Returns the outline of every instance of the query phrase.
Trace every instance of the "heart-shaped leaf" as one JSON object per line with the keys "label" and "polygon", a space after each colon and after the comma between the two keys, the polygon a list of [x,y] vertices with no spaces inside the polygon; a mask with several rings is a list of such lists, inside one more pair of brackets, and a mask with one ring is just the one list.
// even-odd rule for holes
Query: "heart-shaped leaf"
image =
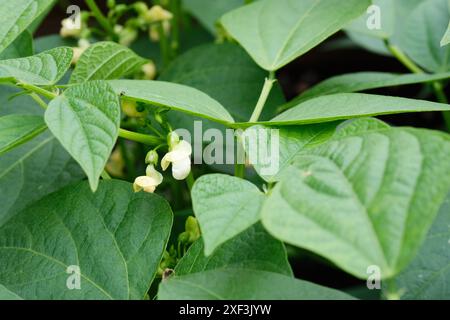
{"label": "heart-shaped leaf", "polygon": [[51,101],[45,114],[45,120],[50,130],[74,159],[80,164],[88,177],[92,190],[96,190],[99,178],[104,168],[117,139],[120,121],[120,106],[118,97],[106,81],[92,81],[70,87],[61,95]]}
{"label": "heart-shaped leaf", "polygon": [[164,106],[168,108],[222,123],[231,123],[235,121],[228,112],[222,105],[204,93],[193,88],[178,84],[160,81],[132,80],[111,80],[107,82],[114,88],[115,92],[129,99],[159,106]]}
{"label": "heart-shaped leaf", "polygon": [[224,268],[242,268],[274,272],[287,275],[292,277],[292,271],[288,262],[286,250],[283,244],[272,237],[265,231],[261,224],[258,223],[244,231],[237,236],[226,242],[215,250],[208,258],[204,254],[204,248],[203,239],[198,239],[189,249],[176,266],[175,271],[177,276],[209,270]]}
{"label": "heart-shaped leaf", "polygon": [[367,277],[367,267],[375,265],[379,267],[383,278],[390,278],[407,266],[419,248],[450,187],[450,163],[447,158],[450,153],[450,136],[425,130],[397,128],[373,131],[338,138],[298,156],[290,170],[271,192],[262,209],[262,222],[271,234],[283,241],[310,250],[327,258],[349,273],[361,278]]}
{"label": "heart-shaped leaf", "polygon": [[260,208],[264,199],[264,194],[253,184],[245,180],[222,174],[211,174],[200,177],[195,183],[191,193],[194,212],[198,220],[203,235],[205,246],[205,255],[210,255],[217,247],[240,233],[254,224],[259,220],[259,214]]}
{"label": "heart-shaped leaf", "polygon": [[51,6],[54,0],[16,0],[12,1],[8,0],[0,0],[0,7],[2,9],[0,13],[0,52],[6,49],[29,25]]}
{"label": "heart-shaped leaf", "polygon": [[28,141],[45,130],[46,126],[43,117],[31,115],[8,115],[10,116],[0,117],[0,155]]}
{"label": "heart-shaped leaf", "polygon": [[43,85],[51,85],[57,83],[69,69],[73,54],[73,50],[68,47],[61,47],[52,49],[30,57],[4,60],[0,60],[0,82],[5,81],[22,81],[30,84]]}
{"label": "heart-shaped leaf", "polygon": [[435,300],[442,299],[448,299],[450,296],[450,288],[448,285],[450,282],[450,195],[449,195],[440,210],[422,246],[414,260],[411,263],[396,279],[397,285],[402,299],[411,299],[420,300],[431,299]]}
{"label": "heart-shaped leaf", "polygon": [[163,300],[318,300],[345,300],[354,298],[342,292],[280,274],[250,269],[217,269],[178,277],[174,276],[160,284],[158,294],[158,299]]}
{"label": "heart-shaped leaf", "polygon": [[404,113],[434,111],[450,111],[450,105],[446,104],[430,102],[430,101],[367,94],[353,93],[341,93],[317,97],[309,100],[289,109],[271,120],[264,124],[283,125],[304,124],[326,122],[338,120],[380,115]]}
{"label": "heart-shaped leaf", "polygon": [[220,19],[226,29],[247,51],[254,60],[264,69],[274,71],[279,69],[301,55],[305,53],[338,31],[351,21],[361,15],[370,4],[370,0],[349,0],[345,1],[335,0],[261,0],[228,13]]}
{"label": "heart-shaped leaf", "polygon": [[70,82],[73,83],[79,83],[91,80],[101,80],[118,79],[134,72],[149,60],[140,57],[127,47],[111,42],[98,42],[89,47],[81,56],[71,77]]}
{"label": "heart-shaped leaf", "polygon": [[[130,183],[116,181],[107,181],[100,184],[98,191],[94,195],[85,182],[70,186],[39,201],[17,215],[0,228],[0,284],[11,292],[26,299],[143,299],[154,277],[167,242],[172,224],[172,212],[167,202],[157,195],[145,193],[134,193]],[[70,281],[69,277],[78,274],[72,270],[79,270],[80,289],[66,286]]]}

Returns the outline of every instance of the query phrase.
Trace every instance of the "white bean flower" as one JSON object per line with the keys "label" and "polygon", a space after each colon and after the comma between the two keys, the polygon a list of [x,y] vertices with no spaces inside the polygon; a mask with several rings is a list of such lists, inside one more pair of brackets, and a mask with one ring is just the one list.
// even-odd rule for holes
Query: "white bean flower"
{"label": "white bean flower", "polygon": [[163,179],[163,176],[155,169],[153,165],[148,165],[146,171],[146,176],[140,176],[136,178],[134,183],[133,186],[135,192],[138,192],[143,190],[144,192],[153,193],[158,185],[162,183]]}
{"label": "white bean flower", "polygon": [[183,180],[189,175],[191,168],[191,160],[192,148],[190,144],[184,140],[180,140],[182,141],[175,142],[168,153],[162,158],[161,163],[161,168],[165,171],[168,167],[172,162],[172,173],[173,177],[177,180]]}

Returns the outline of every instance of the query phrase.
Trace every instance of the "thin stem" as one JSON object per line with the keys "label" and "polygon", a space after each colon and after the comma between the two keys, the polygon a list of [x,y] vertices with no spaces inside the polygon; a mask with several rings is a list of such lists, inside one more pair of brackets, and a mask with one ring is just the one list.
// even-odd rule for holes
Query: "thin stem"
{"label": "thin stem", "polygon": [[401,294],[397,287],[397,286],[394,279],[386,279],[385,282],[387,286],[386,285],[385,295],[386,299],[391,300],[400,300],[401,296]]}
{"label": "thin stem", "polygon": [[105,180],[111,180],[111,177],[106,170],[103,170],[101,174],[102,179]]}
{"label": "thin stem", "polygon": [[191,191],[193,186],[195,182],[195,179],[193,175],[192,170],[191,170],[187,178],[186,177],[186,182],[189,189]]}
{"label": "thin stem", "polygon": [[138,133],[126,130],[120,127],[119,132],[119,136],[125,139],[134,141],[146,144],[151,146],[155,146],[160,144],[165,141],[162,141],[164,140],[157,137],[145,134]]}
{"label": "thin stem", "polygon": [[265,79],[264,85],[257,103],[249,121],[250,122],[257,122],[262,112],[270,93],[272,88],[275,81],[275,74],[272,70],[269,74],[269,77]]}
{"label": "thin stem", "polygon": [[181,7],[180,0],[172,0],[171,3],[171,10],[173,14],[172,25],[172,34],[171,45],[174,56],[175,56],[178,50],[179,46],[179,33],[180,25]]}
{"label": "thin stem", "polygon": [[114,30],[109,21],[104,15],[99,8],[96,3],[95,0],[85,0],[86,4],[92,12],[93,15],[101,26],[105,29],[106,32],[112,36],[114,36]]}
{"label": "thin stem", "polygon": [[[421,74],[426,73],[422,69],[413,62],[401,49],[396,46],[391,44],[387,41],[385,41],[385,45],[394,56],[398,60],[407,68],[412,72],[417,74]],[[437,81],[432,82],[432,87],[435,95],[437,99],[440,103],[448,104],[448,100],[444,92],[441,82]],[[448,131],[450,131],[450,112],[446,112],[442,112],[446,126]]]}
{"label": "thin stem", "polygon": [[163,61],[163,66],[165,67],[169,64],[170,60],[170,48],[169,46],[167,37],[164,29],[163,22],[158,22],[157,25],[159,37],[160,46],[161,54]]}
{"label": "thin stem", "polygon": [[40,106],[45,110],[48,107],[46,103],[42,100],[40,96],[33,92],[34,93],[30,93],[29,96]]}
{"label": "thin stem", "polygon": [[57,97],[57,94],[37,86],[31,84],[23,83],[17,83],[16,85],[21,88],[28,91],[36,93],[49,99],[53,99]]}
{"label": "thin stem", "polygon": [[245,177],[245,164],[237,163],[235,165],[235,176],[244,179]]}

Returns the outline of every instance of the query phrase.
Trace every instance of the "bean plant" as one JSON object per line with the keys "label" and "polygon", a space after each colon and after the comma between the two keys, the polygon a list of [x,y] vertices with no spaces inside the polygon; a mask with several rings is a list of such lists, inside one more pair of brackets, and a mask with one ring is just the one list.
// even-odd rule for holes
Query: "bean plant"
{"label": "bean plant", "polygon": [[[445,91],[450,74],[450,10],[448,0],[234,0],[84,1],[84,11],[72,4],[58,34],[34,38],[35,30],[43,30],[55,5],[65,8],[71,1],[35,0],[0,0],[0,299],[354,299],[368,296],[296,278],[290,262],[300,253],[312,255],[323,264],[357,280],[364,292],[379,299],[450,299],[450,110]],[[404,73],[379,72],[366,65],[368,71],[336,75],[302,92],[299,96],[286,102],[279,79],[280,71],[320,45],[317,50],[342,41],[393,59]],[[377,116],[434,111],[442,121],[442,130],[395,126]],[[410,85],[422,88],[419,99],[374,94],[369,90]],[[221,154],[232,162],[206,161],[206,155],[215,160]],[[259,152],[275,141],[275,153]]]}

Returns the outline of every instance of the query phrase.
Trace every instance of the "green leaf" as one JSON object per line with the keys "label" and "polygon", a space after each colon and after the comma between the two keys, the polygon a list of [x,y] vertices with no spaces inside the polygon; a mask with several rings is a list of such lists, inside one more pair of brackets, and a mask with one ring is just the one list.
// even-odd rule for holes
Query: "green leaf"
{"label": "green leaf", "polygon": [[118,97],[107,83],[102,81],[92,81],[71,87],[61,95],[51,101],[45,114],[45,120],[49,128],[63,146],[80,165],[87,174],[92,190],[96,190],[99,178],[104,168],[117,139],[120,122],[120,106]]}
{"label": "green leaf", "polygon": [[0,300],[23,300],[22,298],[18,296],[14,293],[5,288],[4,286],[0,285]]}
{"label": "green leaf", "polygon": [[450,22],[447,28],[447,30],[444,35],[443,38],[442,38],[440,43],[441,47],[445,46],[449,44],[450,44]]}
{"label": "green leaf", "polygon": [[2,191],[0,194],[0,201],[2,209],[0,212],[0,226],[11,217],[31,203],[40,199],[44,196],[63,187],[72,182],[82,180],[84,177],[80,168],[53,136],[46,132],[37,137],[31,141],[16,148],[6,154],[0,156],[0,188]]}
{"label": "green leaf", "polygon": [[297,105],[286,111],[264,124],[277,125],[304,124],[315,123],[369,116],[404,113],[435,111],[446,111],[450,110],[450,105],[420,100],[367,94],[353,93],[340,93],[327,95],[308,100]]}
{"label": "green leaf", "polygon": [[168,279],[160,284],[158,294],[158,299],[163,300],[318,300],[345,300],[354,298],[342,292],[332,289],[320,286],[306,281],[295,279],[291,277],[274,273],[249,269],[217,269],[183,276],[179,277],[175,276]]}
{"label": "green leaf", "polygon": [[0,0],[0,8],[2,8],[0,15],[0,52],[6,49],[29,25],[52,5],[53,0],[16,0],[12,1],[8,0]]}
{"label": "green leaf", "polygon": [[209,255],[219,246],[248,228],[258,221],[260,208],[264,199],[264,194],[253,184],[245,180],[222,174],[212,174],[203,176],[196,180],[191,193],[194,212],[198,220],[203,235],[205,246],[205,255]]}
{"label": "green leaf", "polygon": [[216,25],[221,16],[228,12],[241,6],[244,4],[244,0],[216,0],[212,1],[196,0],[183,0],[183,8],[197,18],[202,25],[212,34],[216,34],[217,30]]}
{"label": "green leaf", "polygon": [[336,76],[328,79],[320,83],[308,90],[304,92],[299,96],[288,103],[281,107],[281,109],[287,109],[307,100],[320,96],[339,93],[349,93],[380,88],[394,86],[431,82],[438,80],[445,80],[450,78],[450,73],[426,74],[398,74],[378,72],[360,72]]}
{"label": "green leaf", "polygon": [[8,115],[10,116],[0,117],[0,155],[30,140],[37,135],[43,132],[46,128],[44,120],[41,116],[27,115]]}
{"label": "green leaf", "polygon": [[375,118],[356,118],[345,121],[338,126],[336,131],[334,134],[333,138],[342,138],[367,132],[388,129],[391,127],[384,122]]}
{"label": "green leaf", "polygon": [[268,182],[274,182],[278,181],[294,157],[306,149],[322,143],[331,138],[336,128],[337,123],[327,123],[314,125],[275,127],[267,128],[259,125],[248,128],[244,133],[245,143],[243,144],[249,159],[259,176]]}
{"label": "green leaf", "polygon": [[138,80],[111,80],[107,82],[114,88],[115,92],[129,99],[159,106],[164,106],[171,109],[198,116],[222,123],[230,123],[235,122],[228,112],[222,105],[204,93],[193,88],[186,86],[162,81]]}
{"label": "green leaf", "polygon": [[0,60],[7,59],[13,59],[25,57],[33,55],[33,41],[31,33],[26,30],[21,34],[0,54]]}
{"label": "green leaf", "polygon": [[69,69],[73,54],[73,50],[68,47],[61,47],[52,49],[36,55],[24,58],[1,60],[0,63],[0,81],[22,81],[30,84],[43,85],[51,85],[57,83]]}
{"label": "green leaf", "polygon": [[71,76],[70,83],[80,83],[91,80],[104,80],[117,79],[131,74],[148,61],[145,59],[140,57],[127,47],[111,42],[98,42],[89,47],[82,55],[77,63],[74,71]]}
{"label": "green leaf", "polygon": [[414,299],[418,300],[433,299],[448,299],[450,296],[450,288],[448,285],[450,281],[450,194],[441,208],[433,225],[429,232],[425,241],[416,257],[412,262],[396,279],[398,288],[402,295],[402,299]]}
{"label": "green leaf", "polygon": [[201,238],[194,243],[179,262],[175,269],[175,274],[179,276],[187,274],[194,273],[223,268],[243,268],[274,272],[287,275],[292,277],[292,271],[288,262],[286,250],[283,244],[272,237],[265,231],[261,224],[255,224],[232,239],[226,242],[215,250],[213,254],[208,257],[204,256],[204,250],[203,239]]}
{"label": "green leaf", "polygon": [[404,24],[405,26],[398,38],[399,45],[408,56],[425,69],[434,72],[444,72],[450,70],[450,47],[446,46],[442,48],[440,44],[442,36],[446,31],[450,18],[449,5],[448,0],[427,0],[420,3],[411,14]]}
{"label": "green leaf", "polygon": [[350,0],[346,1],[334,0],[262,0],[227,13],[221,20],[226,29],[247,51],[254,60],[263,68],[270,71],[277,70],[308,51],[341,29],[349,22],[359,16],[370,4],[370,0]]}
{"label": "green leaf", "polygon": [[[101,183],[97,192],[92,194],[87,183],[72,185],[35,203],[17,215],[0,228],[0,284],[12,292],[26,299],[143,299],[155,275],[168,239],[172,222],[172,212],[166,201],[157,195],[145,193],[134,193],[130,183],[111,180]],[[79,266],[81,290],[69,290],[66,284],[71,273],[66,270],[70,266]]]}
{"label": "green leaf", "polygon": [[450,153],[450,135],[425,130],[393,128],[357,134],[332,140],[298,156],[290,170],[271,192],[262,209],[262,221],[267,230],[278,239],[314,252],[327,258],[344,270],[360,278],[367,278],[366,269],[373,265],[380,267],[382,278],[390,278],[400,272],[414,257],[450,187],[450,163],[447,158]]}

